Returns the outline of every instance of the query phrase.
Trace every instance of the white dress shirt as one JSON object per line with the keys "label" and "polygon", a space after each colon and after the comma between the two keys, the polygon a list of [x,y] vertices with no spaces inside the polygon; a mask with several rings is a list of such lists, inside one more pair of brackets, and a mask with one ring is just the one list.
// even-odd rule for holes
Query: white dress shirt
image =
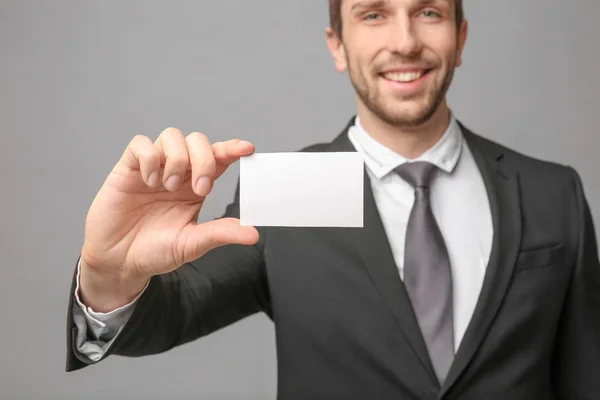
{"label": "white dress shirt", "polygon": [[[493,230],[491,212],[483,180],[456,120],[452,118],[448,128],[441,139],[418,159],[409,160],[392,151],[375,140],[365,131],[358,117],[348,133],[351,142],[364,159],[375,201],[401,278],[403,278],[404,250],[407,223],[414,199],[414,189],[392,170],[404,163],[415,161],[429,161],[440,169],[430,187],[431,207],[447,247],[452,271],[455,351],[459,345],[470,321],[480,293],[492,245]],[[77,275],[76,302],[73,307],[74,321],[78,329],[76,344],[79,351],[95,361],[101,358],[130,316],[139,296],[130,303],[109,313],[96,313],[83,305],[79,298],[79,274]],[[96,339],[89,340],[88,335]]]}
{"label": "white dress shirt", "polygon": [[433,213],[447,247],[452,271],[455,351],[457,349],[469,323],[478,300],[491,250],[493,234],[492,217],[484,182],[457,121],[453,117],[442,138],[421,156],[413,160],[408,160],[374,140],[362,127],[358,116],[355,125],[349,129],[349,138],[358,151],[363,154],[375,201],[401,278],[403,278],[404,250],[407,224],[414,199],[414,189],[392,170],[404,163],[414,161],[429,161],[440,169],[430,186],[430,200]]}

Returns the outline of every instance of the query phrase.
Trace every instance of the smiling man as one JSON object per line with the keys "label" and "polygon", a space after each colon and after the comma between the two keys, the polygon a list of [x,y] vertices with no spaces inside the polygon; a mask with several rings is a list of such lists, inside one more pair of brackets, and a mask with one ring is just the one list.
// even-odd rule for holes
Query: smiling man
{"label": "smiling man", "polygon": [[357,113],[333,141],[308,147],[304,151],[359,152],[366,164],[364,229],[325,229],[272,227],[242,227],[239,223],[239,191],[221,219],[197,225],[197,215],[214,182],[229,165],[254,151],[253,144],[237,140],[211,144],[204,134],[165,129],[154,143],[147,136],[135,136],[96,197],[87,216],[85,238],[73,279],[67,329],[68,341],[67,371],[78,370],[113,355],[134,356],[157,354],[209,334],[254,313],[265,312],[275,323],[278,364],[278,398],[282,400],[332,399],[473,400],[591,400],[600,398],[600,269],[592,217],[578,173],[571,167],[532,158],[477,135],[456,119],[445,100],[455,69],[459,66],[468,31],[461,0],[329,0],[331,25],[327,30],[327,43],[339,72],[348,73],[356,92]]}
{"label": "smiling man", "polygon": [[[461,54],[467,38],[467,22],[463,18],[462,0],[385,1],[381,0],[344,1],[340,0],[330,0],[331,26],[327,31],[328,43],[339,71],[348,71],[357,95],[358,114],[363,128],[376,140],[387,147],[408,157],[415,158],[431,147],[438,141],[448,126],[450,114],[445,97],[452,80],[454,71],[461,63]],[[398,128],[402,129],[404,134],[399,134]]]}

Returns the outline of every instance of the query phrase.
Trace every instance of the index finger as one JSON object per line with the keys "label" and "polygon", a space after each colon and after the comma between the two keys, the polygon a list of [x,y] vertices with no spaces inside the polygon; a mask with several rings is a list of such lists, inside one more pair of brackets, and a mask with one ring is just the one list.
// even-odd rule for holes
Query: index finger
{"label": "index finger", "polygon": [[234,139],[223,142],[216,142],[212,147],[214,153],[215,159],[217,163],[226,167],[240,159],[240,157],[252,154],[255,150],[255,146],[251,143],[240,139]]}
{"label": "index finger", "polygon": [[216,163],[217,163],[217,170],[215,175],[215,179],[219,177],[229,166],[239,160],[241,157],[253,154],[255,150],[254,144],[240,139],[234,139],[223,142],[216,142],[212,147]]}

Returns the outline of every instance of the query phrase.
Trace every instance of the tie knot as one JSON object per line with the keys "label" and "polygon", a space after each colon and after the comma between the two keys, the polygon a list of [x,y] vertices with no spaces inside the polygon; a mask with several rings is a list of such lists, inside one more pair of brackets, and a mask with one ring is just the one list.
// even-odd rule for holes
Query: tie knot
{"label": "tie knot", "polygon": [[428,162],[420,161],[418,162],[406,163],[394,169],[394,171],[414,188],[423,187],[429,188],[435,172],[437,168],[434,164]]}

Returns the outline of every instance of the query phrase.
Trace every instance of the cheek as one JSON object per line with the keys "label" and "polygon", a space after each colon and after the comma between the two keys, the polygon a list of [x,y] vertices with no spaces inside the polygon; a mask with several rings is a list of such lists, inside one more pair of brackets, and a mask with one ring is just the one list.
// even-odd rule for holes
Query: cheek
{"label": "cheek", "polygon": [[357,63],[362,66],[370,64],[377,58],[378,54],[382,52],[383,48],[381,40],[375,35],[372,34],[368,35],[357,36],[356,39],[346,45],[347,56],[355,63]]}
{"label": "cheek", "polygon": [[355,63],[362,65],[369,63],[373,58],[373,52],[366,43],[355,47],[352,50],[351,56]]}
{"label": "cheek", "polygon": [[441,31],[437,29],[429,29],[426,27],[420,30],[419,35],[422,45],[427,49],[438,57],[438,58],[444,62],[448,62],[454,59],[457,49],[456,32],[452,32],[450,33],[445,30]]}

